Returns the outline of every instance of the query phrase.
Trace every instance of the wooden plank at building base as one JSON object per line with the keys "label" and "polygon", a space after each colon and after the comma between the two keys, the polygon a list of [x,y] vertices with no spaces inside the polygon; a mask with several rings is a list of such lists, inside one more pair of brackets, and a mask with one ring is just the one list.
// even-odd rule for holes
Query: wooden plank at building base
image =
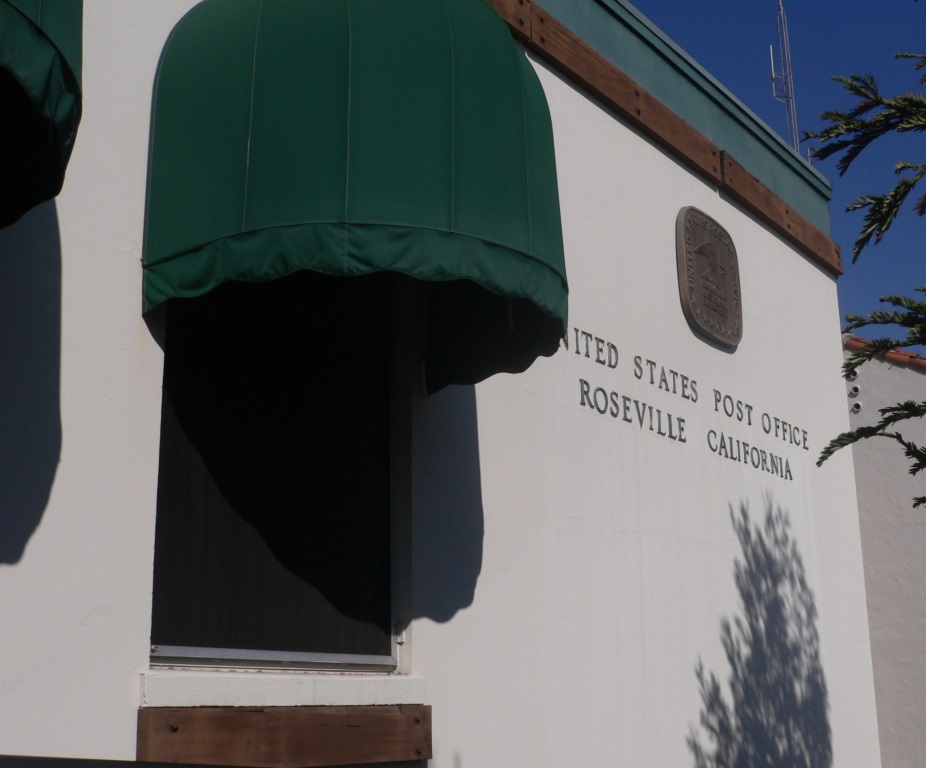
{"label": "wooden plank at building base", "polygon": [[139,710],[137,759],[141,761],[178,762],[199,765],[245,766],[252,768],[315,768],[356,764],[423,760],[431,758],[431,707],[422,705],[383,706],[273,707],[262,708],[228,707],[143,708]]}

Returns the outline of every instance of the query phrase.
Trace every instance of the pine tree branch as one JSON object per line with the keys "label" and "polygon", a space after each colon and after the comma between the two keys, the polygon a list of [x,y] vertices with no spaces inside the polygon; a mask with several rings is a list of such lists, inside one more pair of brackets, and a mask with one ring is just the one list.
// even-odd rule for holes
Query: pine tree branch
{"label": "pine tree branch", "polygon": [[[837,170],[840,176],[844,175],[863,151],[875,141],[888,134],[902,134],[926,131],[926,94],[911,91],[891,97],[883,96],[873,75],[854,75],[833,77],[857,101],[851,110],[828,110],[820,116],[828,125],[821,130],[805,132],[804,139],[819,139],[823,144],[811,150],[816,160],[837,156]],[[852,250],[854,263],[867,245],[879,243],[896,219],[901,209],[926,173],[926,164],[901,162],[894,169],[900,178],[892,189],[885,194],[860,196],[847,207],[848,211],[864,210],[865,216],[861,230]],[[926,54],[895,53],[897,59],[911,59],[917,72],[926,68]],[[922,195],[912,204],[916,215],[926,215],[926,195]],[[926,73],[919,80],[920,85],[926,84]]]}
{"label": "pine tree branch", "polygon": [[[874,77],[866,74],[833,77],[856,102],[851,109],[825,111],[820,117],[827,125],[822,130],[805,133],[805,139],[817,139],[823,144],[812,151],[817,159],[836,157],[839,176],[844,175],[860,155],[874,142],[886,135],[926,132],[926,94],[911,91],[887,98],[882,94]],[[919,216],[926,216],[926,193],[914,198],[914,191],[926,175],[926,164],[903,161],[895,165],[896,183],[887,193],[861,195],[847,207],[847,211],[864,211],[863,223],[852,250],[854,263],[867,246],[879,243],[895,222],[902,208],[911,200],[914,213]],[[895,349],[926,344],[926,301],[917,298],[892,295],[880,299],[891,308],[877,310],[867,315],[848,315],[846,332],[869,326],[892,326],[906,329],[905,338],[881,337],[852,352],[843,364],[843,372],[846,377],[877,356]],[[821,465],[838,450],[867,438],[885,438],[896,441],[902,448],[912,476],[926,469],[926,449],[903,436],[896,426],[913,419],[922,419],[926,412],[926,402],[907,401],[880,409],[877,423],[839,434],[821,452],[816,465]],[[926,54],[902,52],[895,54],[896,59],[910,59],[916,72],[926,71]],[[926,504],[926,495],[913,499],[914,508]],[[926,85],[926,72],[917,79],[920,86]],[[919,294],[926,292],[925,288],[916,288]]]}

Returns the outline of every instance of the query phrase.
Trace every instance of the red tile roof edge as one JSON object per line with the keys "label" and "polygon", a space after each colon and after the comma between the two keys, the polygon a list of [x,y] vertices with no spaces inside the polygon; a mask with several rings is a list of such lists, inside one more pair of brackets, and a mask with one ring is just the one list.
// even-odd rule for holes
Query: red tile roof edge
{"label": "red tile roof edge", "polygon": [[[880,354],[877,357],[887,362],[914,368],[922,370],[926,370],[926,357],[913,353],[903,351],[896,348]],[[867,344],[868,340],[850,334],[846,334],[843,339],[843,346],[845,350],[854,351],[864,348]]]}

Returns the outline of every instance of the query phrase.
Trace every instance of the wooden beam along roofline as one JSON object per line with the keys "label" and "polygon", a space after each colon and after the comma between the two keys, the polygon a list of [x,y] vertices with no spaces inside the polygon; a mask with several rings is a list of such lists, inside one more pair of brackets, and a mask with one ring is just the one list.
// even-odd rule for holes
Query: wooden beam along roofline
{"label": "wooden beam along roofline", "polygon": [[487,0],[508,25],[514,37],[556,69],[612,110],[657,144],[741,205],[836,278],[844,272],[838,245],[744,168],[730,153],[715,145],[543,9],[529,0]]}

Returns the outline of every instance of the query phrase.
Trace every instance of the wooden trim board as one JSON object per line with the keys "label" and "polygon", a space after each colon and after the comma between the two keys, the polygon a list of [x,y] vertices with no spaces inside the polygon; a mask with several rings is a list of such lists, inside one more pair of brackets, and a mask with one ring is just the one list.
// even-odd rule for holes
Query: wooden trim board
{"label": "wooden trim board", "polygon": [[211,707],[141,708],[138,717],[137,760],[142,761],[268,768],[305,768],[371,763],[425,760],[432,757],[431,724],[431,707],[423,705],[394,705],[390,706],[246,707]]}

